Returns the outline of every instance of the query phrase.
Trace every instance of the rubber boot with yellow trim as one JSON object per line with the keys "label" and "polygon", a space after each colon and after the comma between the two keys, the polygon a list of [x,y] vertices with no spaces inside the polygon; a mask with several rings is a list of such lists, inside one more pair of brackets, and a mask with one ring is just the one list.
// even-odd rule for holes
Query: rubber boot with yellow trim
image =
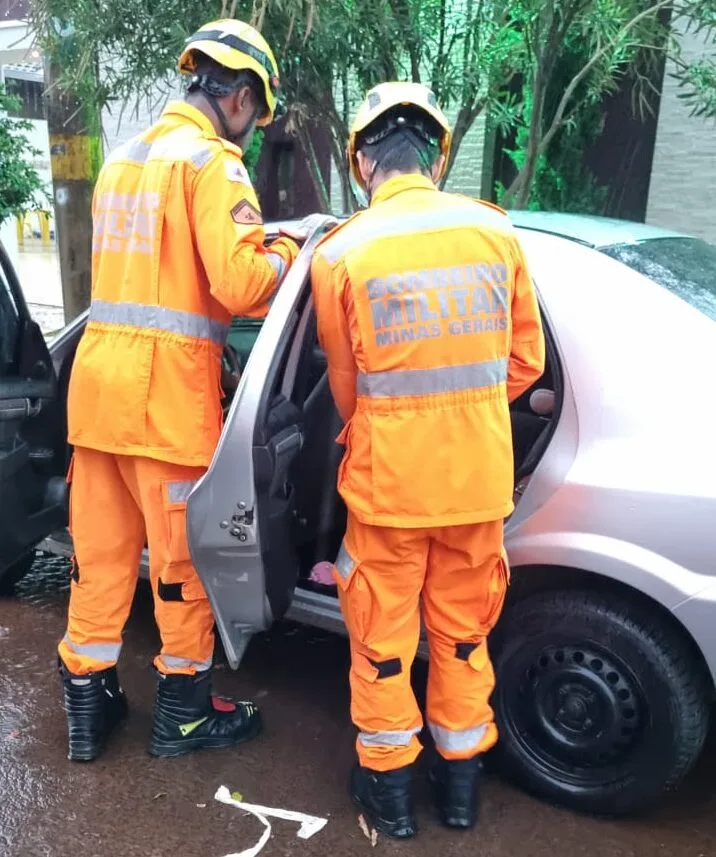
{"label": "rubber boot with yellow trim", "polygon": [[211,670],[205,670],[194,675],[168,674],[157,673],[159,677],[151,740],[149,751],[152,756],[163,757],[177,757],[198,749],[211,748],[227,748],[239,745],[259,735],[262,728],[261,714],[251,702],[234,702],[211,695]]}

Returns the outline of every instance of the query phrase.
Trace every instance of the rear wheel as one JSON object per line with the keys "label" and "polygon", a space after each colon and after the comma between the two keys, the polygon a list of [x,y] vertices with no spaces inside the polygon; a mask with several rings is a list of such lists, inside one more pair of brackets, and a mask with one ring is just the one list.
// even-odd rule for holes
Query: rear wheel
{"label": "rear wheel", "polygon": [[709,681],[692,643],[659,612],[638,600],[584,590],[535,594],[515,603],[505,614],[495,636],[495,665],[499,682],[493,699],[502,736],[496,752],[502,768],[519,784],[537,796],[590,814],[635,815],[656,805],[667,791],[676,787],[698,757],[707,733],[709,717]]}
{"label": "rear wheel", "polygon": [[29,573],[35,561],[35,551],[33,550],[22,557],[12,565],[0,574],[0,596],[8,596],[13,594],[15,585]]}

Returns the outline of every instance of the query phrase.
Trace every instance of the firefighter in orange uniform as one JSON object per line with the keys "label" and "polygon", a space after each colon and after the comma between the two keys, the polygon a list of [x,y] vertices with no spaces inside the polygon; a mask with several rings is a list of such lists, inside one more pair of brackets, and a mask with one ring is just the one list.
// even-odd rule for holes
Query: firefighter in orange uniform
{"label": "firefighter in orange uniform", "polygon": [[295,242],[282,237],[267,249],[259,204],[241,157],[256,127],[270,124],[276,112],[279,83],[276,61],[265,39],[252,27],[235,19],[209,23],[188,39],[178,67],[190,77],[186,101],[169,105],[155,125],[111,153],[99,176],[93,202],[93,284],[89,320],[73,366],[69,394],[69,439],[75,448],[71,472],[71,529],[76,553],[67,630],[58,650],[69,731],[69,759],[90,760],[99,755],[112,728],[127,714],[127,702],[118,682],[116,665],[136,584],[142,548],[148,543],[151,581],[162,647],[154,663],[159,677],[150,749],[154,756],[176,756],[198,748],[234,746],[260,733],[260,714],[251,703],[231,703],[211,696],[210,680],[214,639],[212,610],[190,559],[186,530],[186,502],[191,489],[208,467],[221,433],[221,356],[232,315],[263,317],[282,276],[299,251]]}
{"label": "firefighter in orange uniform", "polygon": [[544,340],[536,296],[520,246],[506,213],[492,205],[437,190],[450,150],[451,130],[430,89],[413,83],[385,83],[369,91],[351,130],[348,153],[352,178],[370,199],[370,206],[333,231],[320,244],[313,261],[312,278],[320,341],[327,355],[331,390],[346,427],[339,439],[347,448],[337,479],[349,513],[346,536],[335,566],[335,576],[351,643],[352,717],[359,731],[351,794],[380,831],[402,839],[416,833],[410,790],[411,769],[421,749],[418,736],[424,723],[411,690],[410,673],[419,642],[421,601],[431,650],[426,718],[439,755],[431,774],[440,818],[448,827],[468,829],[475,823],[478,809],[479,757],[498,740],[490,698],[495,680],[486,642],[504,603],[509,574],[503,543],[503,519],[513,511],[513,464],[509,404],[538,380],[544,369]]}

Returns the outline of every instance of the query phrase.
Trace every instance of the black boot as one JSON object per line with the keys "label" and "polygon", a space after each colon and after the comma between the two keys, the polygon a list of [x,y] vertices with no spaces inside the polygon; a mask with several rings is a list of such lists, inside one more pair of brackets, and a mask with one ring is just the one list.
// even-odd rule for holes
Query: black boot
{"label": "black boot", "polygon": [[351,780],[351,793],[354,800],[365,812],[369,820],[377,831],[394,838],[407,839],[416,835],[417,829],[414,818],[411,788],[413,766],[412,765],[388,772],[378,772],[358,766],[353,769]]}
{"label": "black boot", "polygon": [[68,759],[76,761],[92,761],[100,755],[110,733],[119,722],[127,716],[128,708],[126,697],[119,684],[116,667],[85,675],[75,675],[69,672],[63,663],[59,661],[59,669],[64,691],[64,701],[68,724],[69,744]]}
{"label": "black boot", "polygon": [[211,673],[207,670],[193,675],[164,675],[160,673],[154,713],[152,736],[149,751],[152,756],[175,757],[203,748],[230,748],[260,735],[262,726],[261,715],[256,707],[250,702],[233,702],[211,696]]}
{"label": "black boot", "polygon": [[450,761],[441,758],[431,771],[430,778],[434,791],[439,818],[443,825],[450,828],[467,830],[473,828],[477,821],[479,805],[479,790],[481,775],[481,763],[478,755],[471,759]]}

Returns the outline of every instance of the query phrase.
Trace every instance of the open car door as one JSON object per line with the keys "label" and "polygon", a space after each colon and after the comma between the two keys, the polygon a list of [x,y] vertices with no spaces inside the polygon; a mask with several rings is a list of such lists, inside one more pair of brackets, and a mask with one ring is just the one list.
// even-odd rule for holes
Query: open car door
{"label": "open car door", "polygon": [[57,381],[47,346],[39,326],[31,318],[15,273],[4,248],[0,244],[0,589],[7,589],[20,575],[17,570],[26,568],[26,559],[34,546],[49,534],[67,524],[67,491],[65,482],[66,452],[61,405],[58,401]]}
{"label": "open car door", "polygon": [[329,217],[307,240],[279,290],[254,345],[227,416],[222,435],[209,470],[189,496],[187,508],[187,530],[192,559],[209,598],[230,666],[236,670],[253,634],[267,629],[289,609],[299,572],[299,561],[293,542],[294,491],[289,479],[289,470],[303,443],[302,403],[293,400],[295,383],[302,357],[310,289],[310,265],[315,245],[332,221]]}

